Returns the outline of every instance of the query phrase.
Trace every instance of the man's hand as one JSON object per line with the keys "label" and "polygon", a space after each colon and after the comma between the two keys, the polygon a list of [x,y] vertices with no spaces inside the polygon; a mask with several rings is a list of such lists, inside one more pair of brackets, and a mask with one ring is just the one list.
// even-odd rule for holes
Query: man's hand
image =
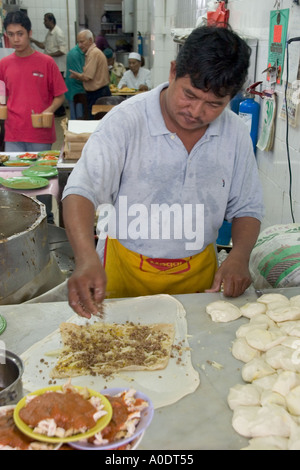
{"label": "man's hand", "polygon": [[77,72],[70,69],[69,71],[70,73],[70,78],[76,79],[79,80],[81,79],[79,78],[81,74]]}
{"label": "man's hand", "polygon": [[214,281],[211,289],[205,291],[207,293],[213,293],[223,291],[224,295],[228,297],[237,297],[243,294],[247,288],[251,285],[252,281],[249,269],[249,262],[251,253],[259,235],[260,227],[260,221],[251,217],[241,217],[233,220],[232,225],[232,239],[233,247],[231,251],[216,273]]}
{"label": "man's hand", "polygon": [[81,264],[77,266],[73,274],[68,281],[69,303],[72,309],[80,316],[88,318],[99,313],[99,308],[105,297],[106,287],[106,275],[101,263],[96,254],[93,262],[89,261],[85,264]]}
{"label": "man's hand", "polygon": [[216,273],[213,284],[211,289],[204,291],[207,293],[213,293],[222,291],[225,297],[238,297],[244,293],[246,289],[250,286],[252,282],[250,274],[248,267],[248,263],[238,258],[240,257],[235,258],[234,255],[231,258],[229,254]]}

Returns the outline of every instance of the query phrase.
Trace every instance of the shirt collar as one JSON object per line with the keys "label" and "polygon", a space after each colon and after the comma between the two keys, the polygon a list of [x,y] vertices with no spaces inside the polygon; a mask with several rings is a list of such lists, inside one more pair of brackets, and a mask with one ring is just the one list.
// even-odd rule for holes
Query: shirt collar
{"label": "shirt collar", "polygon": [[49,34],[53,35],[56,29],[57,29],[57,25],[56,24],[52,30],[49,30]]}
{"label": "shirt collar", "polygon": [[87,56],[90,52],[92,50],[96,47],[96,45],[94,42],[89,48],[86,53]]}

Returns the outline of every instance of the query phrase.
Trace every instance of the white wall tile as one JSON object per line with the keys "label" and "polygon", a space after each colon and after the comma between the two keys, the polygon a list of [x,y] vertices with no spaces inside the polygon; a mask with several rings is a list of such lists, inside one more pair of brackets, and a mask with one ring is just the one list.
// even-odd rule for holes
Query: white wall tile
{"label": "white wall tile", "polygon": [[[276,123],[276,132],[273,152],[257,152],[257,158],[262,184],[264,189],[266,209],[266,216],[263,226],[272,225],[291,222],[289,199],[289,182],[288,163],[286,145],[286,122],[279,117],[284,95],[284,84],[276,86],[278,109]],[[265,88],[269,86],[265,76],[262,72],[266,67],[268,56],[269,28],[270,11],[274,9],[274,0],[254,0],[250,2],[246,0],[229,0],[228,5],[230,12],[230,23],[233,29],[242,31],[246,35],[257,37],[259,41],[257,63],[257,81],[262,81]],[[300,156],[300,122],[296,128],[289,126],[289,144],[293,178],[293,205],[298,209],[295,211],[296,221],[300,222],[300,172],[299,168]],[[290,19],[289,24],[300,24],[300,8],[294,4],[292,0],[282,0],[281,8],[290,8]]]}

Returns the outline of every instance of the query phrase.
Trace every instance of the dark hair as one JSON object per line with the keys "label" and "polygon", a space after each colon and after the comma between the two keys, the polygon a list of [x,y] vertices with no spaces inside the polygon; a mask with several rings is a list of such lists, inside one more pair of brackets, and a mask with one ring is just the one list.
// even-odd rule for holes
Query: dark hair
{"label": "dark hair", "polygon": [[212,26],[202,26],[194,30],[187,39],[179,52],[176,62],[176,78],[181,78],[188,75],[190,78],[193,86],[204,91],[212,91],[216,96],[223,97],[227,95],[234,97],[243,86],[246,80],[250,61],[251,49],[244,40],[228,28]]}
{"label": "dark hair", "polygon": [[31,32],[31,22],[28,16],[24,12],[20,11],[17,11],[13,12],[9,12],[6,16],[4,20],[4,25],[5,31],[9,25],[14,24],[19,24],[27,30],[27,32]]}
{"label": "dark hair", "polygon": [[47,17],[48,20],[54,23],[55,26],[56,24],[56,20],[55,16],[51,13],[47,13],[43,16]]}

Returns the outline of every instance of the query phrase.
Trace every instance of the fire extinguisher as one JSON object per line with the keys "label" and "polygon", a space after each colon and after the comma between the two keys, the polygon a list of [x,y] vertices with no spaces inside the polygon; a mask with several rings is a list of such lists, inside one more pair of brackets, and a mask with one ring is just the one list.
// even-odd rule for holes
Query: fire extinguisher
{"label": "fire extinguisher", "polygon": [[246,95],[246,99],[240,102],[239,109],[239,116],[241,117],[248,127],[253,144],[254,152],[256,155],[256,147],[258,139],[259,118],[260,114],[260,103],[256,102],[254,97],[250,93]]}
{"label": "fire extinguisher", "polygon": [[141,34],[142,33],[138,31],[137,46],[138,44],[138,52],[142,57],[143,55],[143,38]]}

